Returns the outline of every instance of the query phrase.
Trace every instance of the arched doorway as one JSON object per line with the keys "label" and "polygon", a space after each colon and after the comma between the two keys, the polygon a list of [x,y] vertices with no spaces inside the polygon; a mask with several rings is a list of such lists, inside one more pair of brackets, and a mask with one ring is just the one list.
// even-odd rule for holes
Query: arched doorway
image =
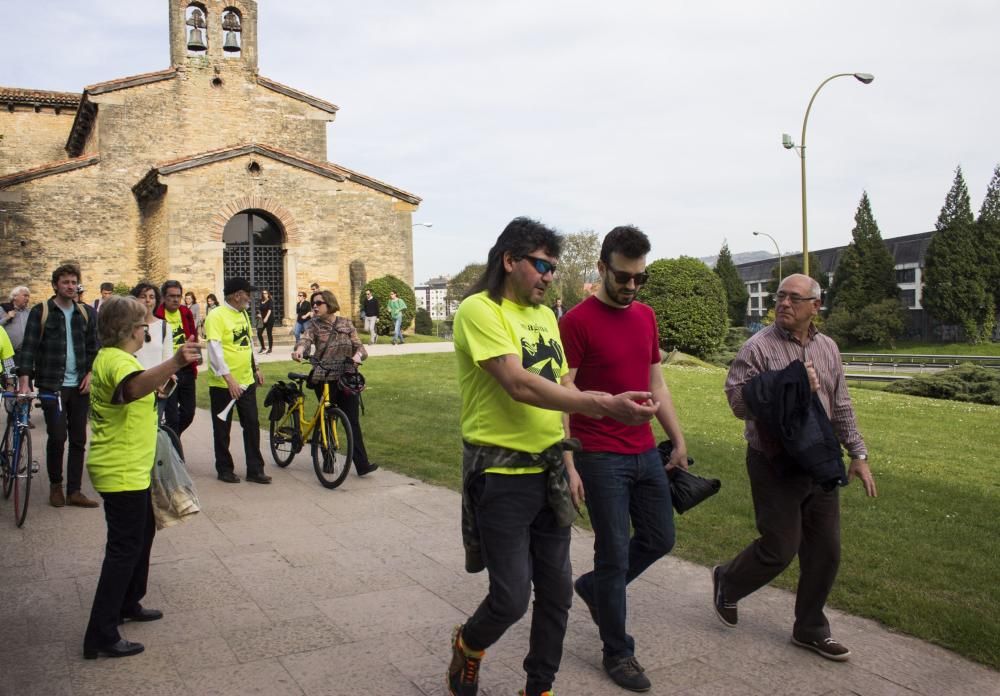
{"label": "arched doorway", "polygon": [[[224,250],[223,255],[223,266],[224,280],[233,277],[245,277],[254,285],[270,292],[274,301],[274,311],[276,323],[280,324],[284,317],[285,300],[284,293],[284,235],[279,223],[266,212],[258,210],[244,210],[234,216],[226,223],[223,233]],[[260,295],[254,298],[255,309]]]}

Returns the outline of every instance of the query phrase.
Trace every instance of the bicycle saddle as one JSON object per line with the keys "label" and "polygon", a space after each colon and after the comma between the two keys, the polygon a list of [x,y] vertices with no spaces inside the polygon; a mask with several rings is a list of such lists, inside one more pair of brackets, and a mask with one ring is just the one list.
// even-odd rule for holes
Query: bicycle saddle
{"label": "bicycle saddle", "polygon": [[288,372],[288,378],[295,381],[304,381],[308,380],[309,376],[308,374],[305,374],[293,372]]}

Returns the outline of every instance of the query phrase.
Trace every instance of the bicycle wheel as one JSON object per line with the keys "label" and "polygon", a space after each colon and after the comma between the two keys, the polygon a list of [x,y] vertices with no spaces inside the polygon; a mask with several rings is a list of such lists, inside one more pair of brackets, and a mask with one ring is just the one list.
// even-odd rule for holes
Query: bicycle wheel
{"label": "bicycle wheel", "polygon": [[297,452],[301,450],[300,422],[298,410],[293,410],[287,416],[279,421],[270,421],[270,449],[276,465],[283,468],[289,465]]}
{"label": "bicycle wheel", "polygon": [[9,421],[4,433],[2,441],[0,444],[0,467],[2,467],[2,485],[3,497],[6,499],[10,497],[13,489],[13,477],[11,473],[12,439],[10,421]]}
{"label": "bicycle wheel", "polygon": [[345,479],[352,463],[353,441],[353,433],[345,413],[338,408],[330,407],[325,410],[323,422],[326,443],[324,446],[324,438],[318,426],[314,435],[312,445],[312,455],[315,472],[321,484],[330,489],[338,487]]}
{"label": "bicycle wheel", "polygon": [[21,527],[25,521],[29,499],[32,474],[32,463],[31,438],[26,428],[18,438],[18,445],[13,456],[16,465],[10,468],[17,472],[13,480],[15,520],[17,527]]}

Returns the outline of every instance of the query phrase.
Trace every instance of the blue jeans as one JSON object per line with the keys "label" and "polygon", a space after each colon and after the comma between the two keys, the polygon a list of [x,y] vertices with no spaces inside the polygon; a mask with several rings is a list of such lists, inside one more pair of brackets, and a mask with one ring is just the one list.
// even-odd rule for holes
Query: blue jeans
{"label": "blue jeans", "polygon": [[296,320],[294,327],[294,336],[296,344],[297,344],[301,337],[305,324]]}
{"label": "blue jeans", "polygon": [[[634,656],[634,640],[626,631],[626,586],[647,568],[670,551],[674,545],[675,533],[669,483],[659,452],[655,448],[637,455],[591,452],[578,453],[575,457],[576,468],[585,486],[586,502],[595,536],[594,570],[585,574],[578,580],[583,594],[596,605],[600,631],[605,657]],[[633,531],[630,538],[630,523]]]}
{"label": "blue jeans", "polygon": [[[560,664],[569,611],[572,600],[572,571],[569,558],[570,528],[558,526],[554,512],[547,502],[546,474],[500,474],[484,473],[469,483],[469,494],[476,509],[482,551],[489,577],[488,595],[463,627],[462,636],[468,647],[479,650],[489,648],[532,607],[529,647],[523,666],[527,675],[526,693],[540,693],[551,688]],[[534,586],[534,602],[530,603]]]}
{"label": "blue jeans", "polygon": [[394,320],[394,335],[393,342],[398,341],[399,343],[403,343],[403,337],[401,332],[402,314],[399,314]]}

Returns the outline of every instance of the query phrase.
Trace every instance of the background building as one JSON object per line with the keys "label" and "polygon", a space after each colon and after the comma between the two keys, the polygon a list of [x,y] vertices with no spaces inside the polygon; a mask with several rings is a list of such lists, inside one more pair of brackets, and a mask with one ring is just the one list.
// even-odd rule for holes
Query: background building
{"label": "background building", "polygon": [[99,282],[177,279],[200,297],[209,292],[219,293],[227,276],[242,275],[273,292],[279,317],[287,313],[286,300],[314,281],[344,297],[357,297],[365,280],[389,274],[413,283],[412,216],[421,199],[403,190],[327,160],[327,124],[334,120],[338,106],[269,79],[258,73],[257,6],[253,0],[168,0],[170,68],[91,85],[78,94],[0,87],[0,268],[0,288],[28,285],[36,298],[50,295],[50,272],[66,259],[80,263],[85,283],[95,290]]}
{"label": "background building", "polygon": [[447,319],[454,314],[458,307],[458,302],[447,303],[446,299],[449,276],[441,276],[429,279],[425,284],[414,286],[417,306],[421,306],[429,312],[432,319],[437,320]]}

